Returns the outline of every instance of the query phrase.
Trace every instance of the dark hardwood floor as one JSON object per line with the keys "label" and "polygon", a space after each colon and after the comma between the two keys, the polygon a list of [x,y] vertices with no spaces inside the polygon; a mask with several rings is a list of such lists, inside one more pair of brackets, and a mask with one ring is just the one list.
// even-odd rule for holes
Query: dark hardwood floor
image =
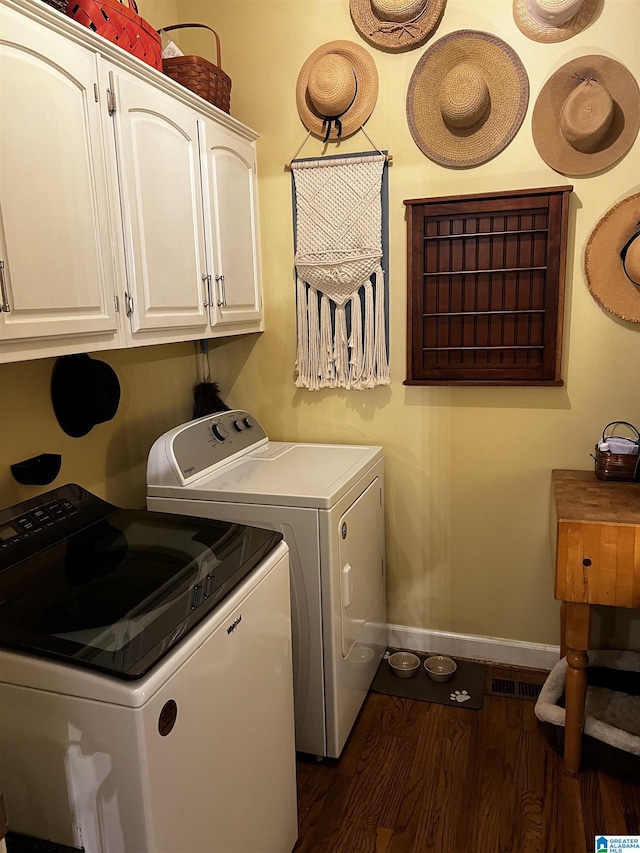
{"label": "dark hardwood floor", "polygon": [[[586,853],[594,850],[595,835],[640,835],[640,785],[614,772],[608,773],[595,767],[584,767],[578,779],[564,773],[562,758],[553,749],[534,714],[534,700],[486,694],[480,711],[369,693],[341,758],[319,762],[308,756],[298,758],[299,838],[295,853],[413,853],[420,850],[435,853]],[[489,668],[487,686],[493,673],[503,674],[502,668]]]}

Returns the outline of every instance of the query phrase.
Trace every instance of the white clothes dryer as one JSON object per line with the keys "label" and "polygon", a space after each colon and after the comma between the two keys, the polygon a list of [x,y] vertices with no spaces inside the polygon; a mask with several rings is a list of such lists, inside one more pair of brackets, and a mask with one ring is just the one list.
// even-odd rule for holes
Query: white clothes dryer
{"label": "white clothes dryer", "polygon": [[147,477],[147,509],[256,525],[282,533],[290,551],[296,750],[318,756],[339,757],[387,646],[384,528],[383,449],[375,446],[271,442],[255,417],[240,409],[209,415],[172,429],[155,442],[149,454]]}

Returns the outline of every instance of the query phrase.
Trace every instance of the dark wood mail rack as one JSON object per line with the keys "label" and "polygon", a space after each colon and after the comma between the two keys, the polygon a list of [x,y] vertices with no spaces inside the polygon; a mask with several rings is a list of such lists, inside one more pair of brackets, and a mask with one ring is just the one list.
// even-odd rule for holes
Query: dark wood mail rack
{"label": "dark wood mail rack", "polygon": [[408,236],[408,320],[406,384],[562,385],[561,366],[563,311],[569,198],[572,186],[501,192],[490,196],[478,194],[428,199],[406,200]]}

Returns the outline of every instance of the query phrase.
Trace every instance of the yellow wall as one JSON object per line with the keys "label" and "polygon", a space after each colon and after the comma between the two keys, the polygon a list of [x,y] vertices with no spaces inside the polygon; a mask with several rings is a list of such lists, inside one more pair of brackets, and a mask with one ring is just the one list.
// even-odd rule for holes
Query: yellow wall
{"label": "yellow wall", "polygon": [[[582,252],[589,232],[608,206],[640,187],[640,139],[621,164],[597,176],[572,180],[551,170],[538,155],[531,138],[531,114],[538,91],[551,73],[577,55],[600,52],[618,58],[640,78],[640,1],[608,0],[592,27],[565,43],[545,45],[528,40],[513,23],[510,0],[449,0],[436,38],[456,29],[473,28],[493,32],[513,46],[527,67],[531,89],[530,106],[521,130],[510,146],[491,162],[475,169],[453,170],[435,165],[416,148],[406,124],[405,99],[410,76],[424,48],[397,55],[370,49],[379,71],[380,91],[376,108],[365,128],[376,145],[390,150],[390,327],[391,387],[362,392],[334,390],[314,392],[294,389],[295,315],[290,175],[282,169],[306,137],[295,107],[295,86],[300,67],[311,52],[326,41],[344,38],[362,43],[350,20],[348,0],[177,0],[181,19],[205,22],[217,29],[222,43],[223,67],[232,79],[232,114],[258,130],[261,219],[267,332],[260,338],[223,345],[214,353],[214,369],[233,403],[253,409],[274,438],[378,443],[384,446],[387,477],[387,538],[390,622],[413,626],[539,642],[556,642],[558,637],[548,536],[550,470],[555,467],[591,468],[589,454],[604,424],[619,417],[640,423],[640,395],[632,377],[640,367],[640,326],[620,321],[600,309],[587,290],[582,270]],[[564,388],[405,387],[406,245],[403,199],[567,184],[574,184],[570,227],[564,346]],[[342,151],[368,150],[367,139],[361,133],[339,145]],[[321,154],[322,143],[311,137],[300,156]]]}
{"label": "yellow wall", "polygon": [[151,2],[147,1],[145,4],[137,3],[140,12],[151,25],[156,28],[166,27],[179,22],[177,7],[177,0],[153,0]]}
{"label": "yellow wall", "polygon": [[[516,139],[495,160],[475,169],[453,171],[434,165],[415,147],[406,123],[404,94],[422,49],[392,56],[372,49],[380,77],[380,96],[366,130],[376,144],[394,154],[390,173],[390,347],[392,386],[363,392],[294,389],[295,315],[290,175],[283,168],[307,135],[295,109],[295,82],[302,63],[319,44],[338,38],[360,40],[349,19],[348,0],[139,0],[140,11],[157,27],[179,19],[210,23],[221,34],[224,68],[232,79],[232,114],[262,134],[258,144],[266,333],[218,343],[211,355],[212,370],[228,403],[254,411],[274,439],[372,443],[384,446],[387,481],[387,557],[389,580],[389,620],[396,624],[545,643],[557,643],[557,606],[553,598],[548,532],[550,470],[555,467],[591,468],[589,453],[604,423],[617,418],[640,423],[640,397],[634,377],[640,366],[640,325],[622,322],[598,308],[587,290],[582,271],[582,253],[588,233],[609,205],[640,188],[640,140],[621,163],[599,176],[571,180],[554,172],[540,159],[531,140],[530,117],[537,93],[550,73],[579,54],[597,52],[615,56],[640,77],[638,47],[640,0],[608,0],[598,20],[585,32],[565,43],[541,46],[524,38],[511,19],[511,0],[449,0],[436,38],[459,28],[493,31],[512,45],[527,66],[531,87],[530,110]],[[574,184],[569,242],[563,388],[404,387],[406,290],[404,198]],[[143,505],[146,452],[157,435],[190,417],[191,389],[197,377],[193,343],[99,354],[116,369],[124,390],[118,416],[79,439],[71,439],[58,428],[48,394],[53,359],[0,367],[0,445],[5,464],[0,470],[0,496],[3,507],[39,491],[16,484],[7,465],[41,452],[62,452],[63,468],[57,483],[77,481],[118,504]],[[605,639],[613,645],[627,643],[635,625],[621,618],[607,626]],[[367,150],[369,144],[361,133],[339,145],[342,151]],[[311,138],[302,151],[303,157],[321,153],[322,143]]]}

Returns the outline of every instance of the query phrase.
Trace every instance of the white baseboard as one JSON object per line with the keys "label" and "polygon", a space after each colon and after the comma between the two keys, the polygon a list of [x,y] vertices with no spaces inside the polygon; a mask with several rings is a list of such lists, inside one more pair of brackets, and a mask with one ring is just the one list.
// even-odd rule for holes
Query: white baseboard
{"label": "white baseboard", "polygon": [[511,665],[551,670],[559,659],[560,653],[559,646],[521,642],[516,640],[460,634],[395,625],[388,625],[388,646],[423,652],[428,652]]}

